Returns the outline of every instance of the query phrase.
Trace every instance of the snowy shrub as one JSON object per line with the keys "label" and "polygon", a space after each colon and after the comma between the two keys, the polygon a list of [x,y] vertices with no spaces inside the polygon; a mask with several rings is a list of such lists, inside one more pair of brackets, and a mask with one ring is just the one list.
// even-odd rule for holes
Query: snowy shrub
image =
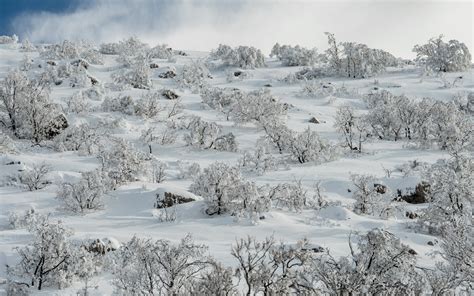
{"label": "snowy shrub", "polygon": [[193,178],[200,174],[201,173],[201,169],[199,164],[197,163],[189,163],[178,160],[178,168],[179,172],[177,177],[179,178],[177,179],[186,179]]}
{"label": "snowy shrub", "polygon": [[71,126],[64,130],[64,132],[54,139],[54,143],[55,147],[58,151],[77,151],[81,154],[90,155],[94,155],[103,150],[109,140],[109,137],[106,131],[97,126],[91,126],[86,123],[75,126]]}
{"label": "snowy shrub", "polygon": [[99,170],[87,172],[82,173],[81,179],[77,183],[64,182],[59,185],[59,189],[55,197],[62,202],[62,208],[69,212],[83,214],[101,209],[103,206],[103,201],[102,201],[104,194],[111,188],[107,188],[110,186],[104,173]]}
{"label": "snowy shrub", "polygon": [[302,85],[301,93],[303,96],[312,97],[325,97],[330,96],[334,94],[335,90],[334,86],[330,83],[317,82],[314,80],[305,80],[305,82],[303,86]]}
{"label": "snowy shrub", "polygon": [[233,133],[228,133],[219,136],[216,138],[214,143],[213,148],[219,151],[223,151],[236,152],[237,150],[238,145],[234,136]]}
{"label": "snowy shrub", "polygon": [[326,52],[327,72],[339,76],[345,76],[351,78],[365,78],[379,74],[385,71],[386,67],[395,65],[398,63],[396,58],[391,54],[382,50],[369,48],[367,45],[354,42],[345,42],[337,43],[334,34],[325,32],[328,38],[329,49]]}
{"label": "snowy shrub", "polygon": [[288,106],[279,102],[277,98],[271,95],[270,91],[266,89],[254,91],[245,94],[238,100],[236,106],[232,109],[231,118],[237,123],[241,123],[254,122],[262,127],[280,122],[287,112]]}
{"label": "snowy shrub", "polygon": [[100,47],[99,52],[105,55],[115,55],[119,54],[120,51],[119,46],[117,43],[103,43],[105,44],[101,44]]}
{"label": "snowy shrub", "polygon": [[190,295],[196,295],[194,296],[203,295],[238,295],[237,285],[233,283],[233,273],[232,268],[228,267],[224,267],[221,263],[211,261],[209,268],[205,271],[201,273],[197,280],[192,283],[192,287],[190,289]]}
{"label": "snowy shrub", "polygon": [[240,46],[235,48],[231,48],[230,46],[220,44],[216,50],[212,51],[209,57],[211,61],[221,61],[225,65],[238,67],[246,69],[251,68],[256,68],[265,67],[265,59],[263,55],[260,50],[253,47],[244,46]]}
{"label": "snowy shrub", "polygon": [[290,210],[291,211],[299,212],[305,207],[309,205],[307,190],[304,189],[301,180],[293,183],[282,183],[270,189],[268,194],[273,206],[277,208]]}
{"label": "snowy shrub", "polygon": [[235,137],[232,133],[225,134],[221,134],[221,127],[213,122],[207,122],[196,116],[192,118],[187,126],[188,133],[185,135],[184,139],[187,144],[194,147],[202,149],[215,149],[221,151],[226,151],[235,152],[237,149],[237,145]]}
{"label": "snowy shrub", "polygon": [[414,139],[422,147],[431,146],[435,143],[440,149],[447,150],[453,154],[458,154],[471,149],[474,138],[473,132],[474,128],[474,123],[471,117],[462,110],[453,102],[446,103],[426,98],[420,101],[416,101],[405,96],[396,96],[387,91],[383,91],[379,93],[373,93],[366,97],[365,100],[369,108],[366,118],[374,134],[381,139],[391,139],[398,140],[403,136],[408,139]]}
{"label": "snowy shrub", "polygon": [[94,49],[90,49],[83,51],[80,55],[80,57],[86,61],[91,64],[98,65],[103,65],[104,63],[104,58],[100,52]]}
{"label": "snowy shrub", "polygon": [[151,58],[162,59],[168,59],[172,57],[173,55],[173,50],[170,48],[165,44],[160,44],[162,45],[157,45],[154,47],[150,49],[150,54]]}
{"label": "snowy shrub", "polygon": [[366,141],[370,134],[370,128],[368,123],[363,117],[356,115],[355,111],[353,107],[348,105],[343,105],[338,108],[335,119],[335,126],[338,131],[344,136],[345,143],[350,150],[357,150],[360,154],[362,151],[362,143]]}
{"label": "snowy shrub", "polygon": [[232,202],[240,197],[237,189],[240,183],[242,183],[242,178],[238,168],[229,166],[224,163],[217,162],[204,169],[201,173],[194,177],[194,180],[190,187],[190,191],[205,198],[208,204],[208,207],[206,213],[210,215],[216,214],[219,215],[223,214],[232,210]]}
{"label": "snowy shrub", "polygon": [[283,165],[282,161],[272,156],[272,155],[266,145],[257,144],[255,151],[244,151],[243,155],[239,160],[239,165],[241,168],[243,170],[256,173],[258,175],[263,175],[265,172],[278,170],[281,164]]}
{"label": "snowy shrub", "polygon": [[175,143],[177,136],[176,128],[175,127],[172,122],[168,121],[167,120],[165,128],[162,131],[158,133],[157,138],[157,143],[161,145],[170,145]]}
{"label": "snowy shrub", "polygon": [[16,146],[14,142],[9,136],[5,134],[0,130],[0,153],[4,154],[11,153],[13,153],[12,154],[17,152],[17,150]]}
{"label": "snowy shrub", "polygon": [[54,59],[58,60],[69,59],[76,59],[80,57],[81,45],[68,40],[64,40],[61,44],[57,44],[49,45],[45,50],[40,52],[40,57],[44,59]]}
{"label": "snowy shrub", "polygon": [[152,118],[157,117],[162,110],[164,109],[159,102],[161,94],[158,92],[147,92],[136,102],[135,109],[135,114],[149,119]]}
{"label": "snowy shrub", "polygon": [[200,94],[203,102],[213,109],[214,109],[225,114],[228,121],[232,113],[233,109],[239,100],[241,100],[244,95],[241,90],[230,88],[207,87],[202,90]]}
{"label": "snowy shrub", "polygon": [[0,85],[0,120],[8,128],[12,131],[15,136],[22,138],[30,139],[37,144],[45,140],[51,139],[60,133],[68,124],[58,105],[53,103],[49,96],[48,82],[40,77],[36,79],[30,79],[23,73],[16,70],[8,73]]}
{"label": "snowy shrub", "polygon": [[316,131],[312,131],[309,127],[304,131],[296,134],[292,139],[289,144],[289,151],[292,157],[300,163],[303,163],[315,161],[321,163],[329,160],[334,157],[334,151],[332,151],[332,147],[324,140],[320,138],[318,133]]}
{"label": "snowy shrub", "polygon": [[30,208],[22,212],[17,211],[9,213],[8,220],[10,225],[12,229],[16,229],[29,228],[36,224],[41,224],[44,220],[48,219],[48,216],[43,215],[39,213],[33,208]]}
{"label": "snowy shrub", "polygon": [[142,53],[146,50],[148,49],[148,45],[142,42],[136,37],[130,37],[130,38],[119,41],[118,46],[118,50],[119,54],[127,56],[134,56],[138,53]]}
{"label": "snowy shrub", "polygon": [[205,198],[207,205],[206,213],[210,215],[229,213],[239,218],[241,217],[248,218],[255,221],[259,218],[261,213],[268,211],[270,204],[268,197],[264,194],[262,189],[256,186],[256,184],[242,179],[240,172],[237,167],[232,167],[220,162],[216,162],[195,176],[190,188],[192,192]]}
{"label": "snowy shrub", "polygon": [[152,86],[152,82],[150,76],[150,69],[149,64],[150,62],[149,57],[143,54],[139,54],[128,60],[127,69],[122,70],[112,75],[115,83],[125,85],[129,85],[134,88],[141,89],[150,89]]}
{"label": "snowy shrub", "polygon": [[53,222],[47,219],[31,225],[28,230],[33,236],[33,241],[29,242],[26,246],[15,248],[19,256],[19,262],[16,266],[8,268],[8,274],[11,280],[17,283],[30,287],[34,287],[40,290],[44,287],[48,287],[55,286],[61,288],[69,286],[74,278],[75,269],[71,268],[74,257],[73,253],[73,249],[68,239],[72,235],[72,231],[64,226],[61,222]]}
{"label": "snowy shrub", "polygon": [[277,123],[263,125],[263,128],[266,135],[262,140],[268,142],[272,145],[275,146],[280,154],[282,154],[289,151],[293,137],[293,131],[291,130],[284,124],[276,122]]}
{"label": "snowy shrub", "polygon": [[44,162],[40,164],[35,164],[31,167],[28,167],[20,173],[18,178],[20,182],[25,185],[28,189],[30,191],[38,190],[43,188],[47,185],[51,183],[48,179],[47,176],[51,169],[49,165]]}
{"label": "snowy shrub", "polygon": [[186,134],[184,139],[187,144],[194,147],[205,149],[210,149],[214,144],[215,140],[220,132],[221,129],[220,126],[213,122],[207,122],[201,119],[200,117],[194,116],[190,121],[187,127],[188,133]]}
{"label": "snowy shrub", "polygon": [[474,182],[472,176],[474,169],[474,163],[471,157],[462,157],[458,159],[448,160],[440,160],[424,171],[424,178],[430,186],[430,201],[428,207],[423,210],[418,222],[421,227],[431,233],[446,233],[446,230],[465,225],[472,228],[472,205],[474,198]]}
{"label": "snowy shrub", "polygon": [[37,51],[36,45],[35,47],[27,38],[25,39],[23,39],[22,43],[21,41],[20,51],[27,52],[32,52]]}
{"label": "snowy shrub", "polygon": [[90,110],[90,106],[85,97],[82,91],[80,91],[75,93],[70,97],[66,100],[66,104],[67,112],[72,113],[81,114],[79,113],[84,113]]}
{"label": "snowy shrub", "polygon": [[471,55],[467,46],[463,43],[456,40],[451,40],[447,43],[443,41],[443,35],[441,35],[437,38],[431,38],[427,44],[414,46],[413,50],[417,55],[416,61],[421,63],[430,70],[440,72],[448,72],[465,71],[471,66]]}
{"label": "snowy shrub", "polygon": [[383,202],[382,204],[383,195],[382,195],[374,184],[376,184],[376,178],[370,175],[362,175],[352,174],[351,179],[355,188],[353,195],[355,199],[354,207],[354,211],[356,214],[367,215],[378,215],[382,214]]}
{"label": "snowy shrub", "polygon": [[132,182],[137,180],[143,173],[144,167],[145,156],[124,140],[120,139],[111,144],[111,147],[99,153],[99,157],[101,160],[103,170],[107,173],[108,177],[112,180],[113,184],[112,189],[127,182]]}
{"label": "snowy shrub", "polygon": [[320,254],[313,254],[306,264],[304,272],[299,274],[297,286],[301,294],[313,294],[344,295],[357,294],[380,295],[407,295],[418,294],[422,292],[420,283],[422,279],[415,269],[415,252],[406,245],[402,244],[398,238],[385,230],[373,229],[365,235],[360,235],[357,244],[357,250],[352,245],[352,240],[348,240],[352,255],[335,259],[327,250]]}
{"label": "snowy shrub", "polygon": [[294,47],[290,45],[281,45],[277,42],[273,47],[271,52],[270,57],[276,56],[281,61],[284,66],[312,66],[318,61],[319,57],[316,49],[308,49],[301,47],[298,44]]}
{"label": "snowy shrub", "polygon": [[[104,100],[101,105],[103,111],[110,112],[120,112],[128,115],[132,115],[135,114],[136,108],[135,103],[130,95],[122,95],[114,98],[106,97]],[[142,103],[147,101],[143,100]]]}
{"label": "snowy shrub", "polygon": [[160,240],[142,239],[135,237],[113,254],[114,258],[112,268],[114,279],[113,283],[116,289],[115,294],[120,295],[187,295],[188,288],[208,266],[209,259],[205,256],[207,247],[195,243],[189,234],[181,240],[179,244],[174,244],[165,240]]}
{"label": "snowy shrub", "polygon": [[458,226],[446,230],[441,245],[441,256],[444,261],[437,261],[434,269],[423,269],[432,295],[443,295],[468,294],[472,292],[473,272],[474,249],[472,243],[472,238],[474,234],[472,230],[472,226]]}
{"label": "snowy shrub", "polygon": [[168,167],[167,163],[160,161],[157,159],[153,159],[151,164],[151,168],[152,182],[157,183],[162,183],[166,178],[166,171]]}
{"label": "snowy shrub", "polygon": [[15,35],[10,36],[4,35],[0,36],[0,44],[16,44],[18,41],[18,36],[14,34]]}
{"label": "snowy shrub", "polygon": [[293,294],[297,279],[302,267],[308,259],[308,251],[307,253],[308,243],[304,240],[300,241],[294,246],[285,245],[282,243],[278,245],[275,241],[273,237],[268,237],[259,242],[254,238],[249,236],[236,241],[232,247],[231,254],[237,261],[236,274],[245,281],[245,295],[289,295]]}
{"label": "snowy shrub", "polygon": [[23,58],[20,63],[19,69],[26,72],[32,69],[34,60],[29,57],[29,56],[25,54]]}
{"label": "snowy shrub", "polygon": [[189,64],[184,65],[174,78],[178,85],[179,89],[190,89],[194,93],[199,93],[201,89],[207,86],[206,78],[211,78],[209,71],[203,62],[199,60],[195,60],[197,61],[193,61]]}

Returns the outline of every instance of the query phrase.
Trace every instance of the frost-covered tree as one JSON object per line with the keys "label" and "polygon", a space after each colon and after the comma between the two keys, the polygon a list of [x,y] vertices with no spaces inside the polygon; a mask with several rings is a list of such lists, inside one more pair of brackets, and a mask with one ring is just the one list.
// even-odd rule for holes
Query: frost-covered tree
{"label": "frost-covered tree", "polygon": [[221,151],[236,152],[238,148],[238,144],[233,133],[230,132],[226,134],[223,134],[217,137],[214,142],[213,148],[219,151]]}
{"label": "frost-covered tree", "polygon": [[384,230],[378,229],[373,229],[365,235],[360,235],[357,244],[357,249],[354,248],[350,238],[349,243],[351,255],[347,257],[335,258],[326,250],[321,254],[315,253],[305,266],[304,272],[300,273],[297,287],[300,293],[313,294],[346,295],[364,294],[373,295],[415,295],[422,292],[421,278],[415,269],[416,254],[411,248],[404,244],[394,235]]}
{"label": "frost-covered tree", "polygon": [[43,162],[39,164],[35,164],[31,167],[28,167],[20,173],[18,177],[20,182],[25,185],[26,185],[29,191],[39,190],[43,188],[47,185],[51,183],[47,177],[51,169],[49,165]]}
{"label": "frost-covered tree", "polygon": [[200,93],[203,103],[216,110],[225,114],[228,121],[232,115],[233,109],[239,100],[242,100],[243,92],[237,89],[230,88],[205,87]]}
{"label": "frost-covered tree", "polygon": [[67,211],[74,213],[84,214],[90,212],[100,210],[103,206],[103,197],[110,189],[110,184],[105,173],[99,170],[96,170],[82,173],[79,181],[74,183],[68,182],[64,182],[59,185],[59,189],[55,197],[62,202],[61,207]]}
{"label": "frost-covered tree", "polygon": [[180,295],[187,294],[189,289],[199,276],[208,266],[209,258],[205,256],[206,246],[195,243],[191,236],[187,235],[177,245],[165,240],[157,240],[134,238],[114,253],[114,261],[112,267],[112,272],[115,278],[113,282],[117,295]]}
{"label": "frost-covered tree", "polygon": [[446,229],[450,229],[464,225],[472,227],[472,206],[474,199],[474,182],[472,176],[474,169],[474,163],[471,156],[450,160],[440,160],[425,170],[424,178],[430,185],[430,192],[429,196],[430,200],[428,207],[424,209],[418,221],[421,227],[427,230],[431,233],[445,233]]}
{"label": "frost-covered tree", "polygon": [[364,78],[376,75],[384,71],[386,67],[397,65],[397,59],[391,54],[383,50],[369,48],[367,45],[354,42],[345,42],[337,43],[334,34],[326,32],[328,39],[329,48],[326,52],[327,71],[332,74],[337,75],[343,75],[352,78]]}
{"label": "frost-covered tree", "polygon": [[328,38],[328,43],[329,47],[326,51],[326,59],[328,64],[328,68],[332,73],[336,75],[340,75],[343,71],[342,60],[342,50],[341,46],[337,42],[334,34],[327,32],[325,32],[325,34]]}
{"label": "frost-covered tree", "polygon": [[192,282],[192,286],[189,291],[190,295],[196,296],[207,295],[234,296],[238,295],[237,284],[234,284],[234,280],[232,268],[223,266],[221,263],[211,261],[209,269],[201,273],[201,274],[196,281]]}
{"label": "frost-covered tree", "polygon": [[294,289],[298,275],[302,268],[308,258],[308,242],[304,240],[298,242],[293,246],[282,244],[277,244],[272,236],[259,241],[249,236],[236,241],[232,247],[231,254],[237,261],[236,273],[245,284],[245,295],[291,295]]}
{"label": "frost-covered tree", "polygon": [[370,133],[368,124],[366,120],[360,116],[356,115],[355,111],[353,107],[348,105],[343,105],[338,108],[336,115],[335,122],[335,126],[339,132],[343,134],[346,144],[350,150],[357,150],[360,154],[362,151],[362,143],[366,141]]}
{"label": "frost-covered tree", "polygon": [[162,59],[168,59],[172,57],[173,55],[173,50],[170,48],[165,44],[159,44],[154,47],[150,49],[150,52],[151,58]]}
{"label": "frost-covered tree", "polygon": [[114,98],[108,97],[105,98],[101,105],[102,110],[108,112],[120,112],[129,115],[135,114],[136,108],[135,103],[130,95],[120,95]]}
{"label": "frost-covered tree", "polygon": [[199,93],[201,89],[207,86],[207,79],[211,78],[210,73],[208,69],[204,63],[200,60],[195,60],[190,63],[183,66],[182,68],[174,78],[178,85],[180,89],[190,89],[194,93]]}
{"label": "frost-covered tree", "polygon": [[332,154],[330,145],[324,140],[320,138],[318,133],[316,131],[312,131],[309,127],[304,131],[299,133],[295,136],[289,144],[289,149],[292,157],[300,163],[304,163],[313,161],[322,162],[326,161],[332,158]]}
{"label": "frost-covered tree", "polygon": [[441,245],[441,250],[440,254],[443,261],[438,261],[433,268],[427,268],[423,270],[426,276],[426,280],[431,291],[431,295],[446,295],[459,293],[468,295],[473,292],[472,284],[474,280],[474,248],[472,242],[474,235],[472,226],[459,225],[455,227],[451,227],[444,233]]}
{"label": "frost-covered tree", "polygon": [[307,192],[302,185],[301,180],[291,183],[281,183],[274,187],[271,187],[269,191],[268,196],[271,201],[273,206],[277,208],[286,209],[291,211],[300,212],[302,209],[310,204],[308,199]]}
{"label": "frost-covered tree", "polygon": [[15,70],[8,73],[7,77],[0,83],[0,121],[4,126],[12,131],[15,136],[30,139],[37,143],[46,139],[50,139],[59,134],[68,125],[65,117],[61,112],[58,106],[51,101],[49,97],[49,83],[44,77],[34,78],[28,78],[25,73]]}
{"label": "frost-covered tree", "polygon": [[352,174],[351,179],[355,188],[353,195],[356,201],[354,204],[354,212],[358,214],[367,215],[373,215],[380,214],[379,208],[381,207],[382,194],[378,192],[376,187],[374,186],[375,182],[375,177],[368,175],[364,175]]}
{"label": "frost-covered tree", "polygon": [[151,163],[151,169],[152,181],[156,183],[162,183],[166,178],[166,171],[168,168],[168,166],[166,162],[161,161],[157,159],[153,159]]}
{"label": "frost-covered tree", "polygon": [[159,101],[162,93],[156,92],[147,92],[136,102],[135,107],[135,114],[136,114],[145,118],[154,118],[158,116],[164,109],[164,108]]}
{"label": "frost-covered tree", "polygon": [[274,125],[281,122],[283,117],[286,115],[288,107],[287,105],[281,103],[277,98],[272,95],[268,89],[260,89],[262,90],[253,91],[246,94],[240,99],[238,100],[236,106],[232,109],[231,118],[237,123],[242,123],[253,122],[262,127],[269,125]]}
{"label": "frost-covered tree", "polygon": [[277,122],[272,123],[263,125],[264,132],[265,130],[265,135],[263,139],[268,142],[272,145],[276,147],[279,153],[282,154],[285,152],[289,151],[293,137],[293,131],[288,128],[285,124]]}
{"label": "frost-covered tree", "polygon": [[208,149],[212,148],[215,143],[215,141],[219,134],[221,130],[220,126],[213,122],[208,122],[203,120],[197,116],[193,116],[187,126],[187,130],[190,132],[185,135],[185,141],[188,145],[199,148],[204,149]]}
{"label": "frost-covered tree", "polygon": [[213,122],[208,122],[201,119],[200,117],[194,116],[187,125],[187,129],[189,132],[185,135],[184,139],[187,144],[194,147],[204,149],[215,149],[221,151],[226,151],[235,152],[237,149],[237,143],[235,137],[232,133],[225,134],[221,134],[221,127],[217,124]]}
{"label": "frost-covered tree", "polygon": [[59,136],[54,139],[56,149],[60,151],[78,151],[79,154],[94,155],[103,150],[109,141],[109,137],[105,130],[99,126],[92,126],[87,123],[85,123],[75,126],[71,126],[64,130]]}
{"label": "frost-covered tree", "polygon": [[265,67],[265,60],[264,56],[259,49],[253,47],[245,46],[241,46],[233,48],[227,45],[220,44],[216,50],[212,51],[209,57],[211,61],[221,61],[224,65],[229,66],[233,66],[243,68],[245,69],[250,68],[256,68]]}
{"label": "frost-covered tree", "polygon": [[281,60],[284,66],[312,66],[318,61],[319,57],[316,49],[307,49],[298,45],[294,46],[288,45],[281,45],[277,42],[273,47],[271,52],[270,57],[274,56]]}
{"label": "frost-covered tree", "polygon": [[242,183],[242,178],[240,172],[237,167],[233,167],[221,162],[216,162],[203,170],[202,172],[195,177],[193,182],[190,187],[191,192],[204,197],[208,204],[208,209],[205,211],[210,215],[216,214],[220,215],[232,210],[232,201],[239,198],[237,189],[240,183]]}
{"label": "frost-covered tree", "polygon": [[133,88],[142,89],[150,89],[152,86],[152,82],[150,76],[150,57],[146,54],[138,54],[132,58],[129,62],[129,68],[113,74],[114,81],[119,84],[131,85]]}
{"label": "frost-covered tree", "polygon": [[274,171],[278,169],[280,165],[283,165],[282,161],[274,157],[273,157],[271,153],[267,147],[269,145],[263,145],[262,141],[258,141],[255,150],[251,151],[244,151],[239,161],[239,165],[242,170],[253,172],[258,175],[262,175],[268,171]]}
{"label": "frost-covered tree", "polygon": [[16,248],[20,259],[17,265],[8,269],[8,273],[11,280],[29,287],[34,287],[40,290],[45,286],[47,287],[56,286],[60,288],[68,286],[72,281],[74,277],[74,270],[71,266],[71,260],[74,258],[71,244],[68,239],[72,235],[72,231],[64,226],[60,221],[56,222],[45,219],[29,226],[29,230],[33,236],[33,240],[24,247],[20,247]]}
{"label": "frost-covered tree", "polygon": [[123,183],[135,181],[141,176],[144,170],[144,162],[145,158],[144,154],[137,150],[129,143],[120,139],[112,143],[111,147],[99,152],[99,157],[102,164],[102,168],[113,182],[113,188],[115,188]]}
{"label": "frost-covered tree", "polygon": [[414,46],[413,50],[417,55],[416,61],[423,63],[425,67],[431,70],[439,72],[446,72],[465,71],[471,66],[471,54],[468,47],[463,43],[457,40],[451,40],[446,43],[443,40],[443,35],[438,36],[440,37],[430,39],[427,44]]}

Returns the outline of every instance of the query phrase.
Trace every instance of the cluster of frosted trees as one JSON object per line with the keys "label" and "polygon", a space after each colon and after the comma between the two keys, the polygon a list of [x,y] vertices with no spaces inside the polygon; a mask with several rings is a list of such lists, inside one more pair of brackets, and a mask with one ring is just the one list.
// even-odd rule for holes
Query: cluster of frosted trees
{"label": "cluster of frosted trees", "polygon": [[[403,95],[398,96],[384,90],[367,95],[364,99],[369,109],[368,114],[360,115],[350,106],[341,106],[336,115],[335,126],[344,137],[345,142],[350,149],[361,151],[363,142],[367,141],[368,137],[372,136],[380,139],[397,141],[402,139],[413,140],[421,147],[430,147],[435,146],[442,150],[446,150],[455,155],[468,151],[472,151],[472,146],[474,139],[473,129],[474,125],[469,109],[461,100],[454,100],[450,102],[443,102],[428,98],[416,100]],[[473,93],[464,95],[468,103]]]}
{"label": "cluster of frosted trees", "polygon": [[469,244],[472,228],[456,228],[442,241],[440,254],[444,260],[437,263],[436,269],[423,268],[417,264],[417,252],[402,242],[392,233],[379,229],[374,229],[365,234],[349,236],[350,255],[338,258],[334,256],[327,250],[303,239],[293,244],[278,242],[272,237],[261,239],[249,237],[239,239],[232,245],[230,253],[235,262],[234,267],[227,267],[207,254],[207,246],[195,242],[189,234],[177,244],[166,240],[135,237],[121,245],[117,243],[113,244],[98,240],[91,242],[70,239],[73,232],[59,221],[53,221],[48,217],[28,210],[22,217],[15,217],[16,227],[25,228],[33,235],[33,239],[26,247],[16,248],[20,259],[14,266],[7,266],[9,295],[27,295],[31,289],[41,290],[46,287],[65,288],[78,281],[84,283],[78,294],[87,296],[91,288],[88,284],[91,279],[98,275],[110,272],[115,295],[239,295],[243,293],[247,295],[304,294],[310,295],[317,294],[345,295],[350,294],[415,294],[431,293],[435,295],[450,293],[469,293],[472,280],[473,249]]}

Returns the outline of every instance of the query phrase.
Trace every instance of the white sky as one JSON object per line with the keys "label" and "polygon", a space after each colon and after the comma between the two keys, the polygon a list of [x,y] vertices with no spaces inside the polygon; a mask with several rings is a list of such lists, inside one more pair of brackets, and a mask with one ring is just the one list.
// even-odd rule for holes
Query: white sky
{"label": "white sky", "polygon": [[316,47],[322,51],[327,47],[326,38],[323,32],[328,31],[335,33],[338,41],[355,41],[367,44],[371,47],[385,49],[400,57],[413,57],[412,49],[415,44],[422,43],[433,37],[444,33],[446,40],[457,39],[467,44],[472,53],[473,47],[473,2],[469,0],[458,1],[424,0],[356,0],[270,1],[258,0],[210,1],[184,0],[180,1],[126,0],[89,0],[90,4],[71,12],[60,14],[40,13],[19,17],[14,21],[14,27],[21,37],[26,36],[35,41],[58,41],[64,39],[86,39],[99,42],[116,41],[129,36],[134,35],[151,44],[166,43],[175,48],[194,50],[209,50],[221,43],[232,45],[250,45],[261,48],[267,55],[275,42],[282,44],[298,44],[308,47]]}

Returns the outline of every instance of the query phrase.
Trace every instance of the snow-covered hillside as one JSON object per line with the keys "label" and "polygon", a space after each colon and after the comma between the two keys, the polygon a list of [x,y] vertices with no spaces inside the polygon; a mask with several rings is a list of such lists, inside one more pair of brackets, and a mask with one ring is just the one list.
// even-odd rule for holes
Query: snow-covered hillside
{"label": "snow-covered hillside", "polygon": [[[366,234],[376,228],[387,232],[371,233],[392,243],[389,233],[395,235],[412,256],[406,268],[424,274],[424,268],[436,270],[435,262],[442,261],[443,234],[423,228],[419,219],[436,200],[447,197],[430,193],[422,203],[407,202],[411,195],[424,192],[420,185],[423,180],[441,192],[452,181],[449,187],[468,201],[464,206],[465,213],[452,219],[472,219],[472,129],[474,69],[431,76],[413,63],[393,66],[368,78],[348,78],[337,75],[303,79],[296,74],[312,68],[304,66],[283,66],[281,59],[265,57],[256,68],[242,64],[238,67],[217,58],[210,60],[208,52],[174,51],[158,47],[146,54],[138,44],[125,53],[110,45],[108,55],[92,49],[74,49],[75,44],[61,45],[55,50],[42,46],[40,50],[14,44],[2,44],[0,48],[0,78],[4,83],[14,74],[30,81],[42,74],[50,89],[39,95],[48,97],[47,111],[37,120],[39,125],[50,121],[57,129],[52,136],[42,129],[36,135],[29,126],[17,136],[4,125],[0,131],[0,293],[6,293],[9,280],[31,284],[31,278],[17,271],[10,277],[7,265],[12,268],[23,258],[16,249],[31,243],[46,214],[52,224],[59,220],[74,233],[65,239],[75,248],[99,239],[114,247],[99,259],[73,255],[93,263],[83,277],[64,270],[61,290],[55,280],[49,278],[39,292],[35,283],[29,292],[40,295],[75,295],[87,281],[89,295],[110,295],[115,293],[149,295],[147,291],[120,290],[119,271],[110,266],[120,264],[116,256],[123,248],[134,237],[169,240],[173,246],[190,233],[194,242],[208,247],[201,256],[211,256],[223,265],[240,271],[240,282],[233,269],[229,275],[239,294],[248,290],[242,268],[231,249],[240,240],[250,236],[261,242],[270,237],[289,246],[298,246],[298,240],[307,239],[314,256],[321,256],[326,248],[334,258],[351,255],[351,246],[363,254],[371,237]],[[407,130],[401,125],[399,135],[377,123],[397,113],[396,109],[385,110],[376,103],[388,95],[396,101],[402,94],[408,99],[401,102],[418,109],[411,122],[413,137],[406,137]],[[340,127],[341,109],[353,113],[361,130],[349,135]],[[423,136],[431,127],[418,131],[422,110],[444,142],[430,135]],[[294,287],[293,294],[331,294],[315,277],[313,291]],[[122,267],[132,283],[134,266],[124,260]],[[466,273],[456,270],[454,275],[472,280],[472,265]],[[290,277],[300,278],[317,268],[307,265],[301,274]],[[426,276],[418,286],[429,291],[430,286]],[[200,272],[185,273],[187,278],[200,277]],[[473,242],[467,230],[461,235]],[[440,158],[448,161],[432,167]],[[177,202],[169,192],[184,202],[172,205]],[[67,119],[67,128],[61,124],[61,118]],[[352,144],[346,141],[348,136],[354,137]],[[17,293],[25,287],[18,283]],[[6,114],[2,104],[2,121]],[[393,254],[384,249],[383,256]]]}

